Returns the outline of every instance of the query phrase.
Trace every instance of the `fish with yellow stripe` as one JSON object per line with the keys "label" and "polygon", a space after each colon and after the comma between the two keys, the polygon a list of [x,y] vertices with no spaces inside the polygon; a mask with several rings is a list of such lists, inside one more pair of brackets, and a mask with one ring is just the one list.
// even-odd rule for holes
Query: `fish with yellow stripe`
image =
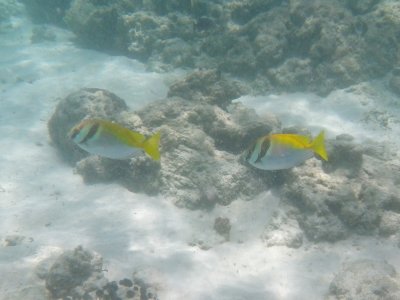
{"label": "fish with yellow stripe", "polygon": [[245,153],[245,160],[254,167],[265,170],[277,170],[288,169],[301,164],[308,159],[313,157],[315,153],[327,162],[328,156],[325,148],[324,139],[324,133],[322,130],[315,139],[312,139],[308,136],[296,134],[271,134],[257,139],[249,149]]}
{"label": "fish with yellow stripe", "polygon": [[113,159],[125,159],[142,154],[144,152],[154,160],[159,160],[160,156],[159,149],[160,133],[158,132],[147,138],[140,133],[131,130],[113,122],[101,119],[85,119],[71,129],[68,136],[82,149],[92,154]]}

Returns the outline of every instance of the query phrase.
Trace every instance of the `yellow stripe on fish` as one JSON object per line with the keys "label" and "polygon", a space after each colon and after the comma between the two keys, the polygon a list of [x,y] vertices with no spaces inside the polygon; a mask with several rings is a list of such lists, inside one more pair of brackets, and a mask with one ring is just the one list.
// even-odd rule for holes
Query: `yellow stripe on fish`
{"label": "yellow stripe on fish", "polygon": [[160,156],[159,149],[160,133],[158,132],[147,138],[139,132],[133,131],[116,123],[100,119],[86,119],[73,127],[69,133],[69,137],[82,149],[92,154],[96,154],[105,157],[115,159],[126,159],[141,154],[143,151],[155,160],[159,160]]}
{"label": "yellow stripe on fish", "polygon": [[294,134],[272,134],[259,138],[246,152],[245,160],[252,165],[257,168],[265,170],[278,170],[291,168],[300,164],[306,160],[314,156],[315,153],[325,160],[328,160],[328,156],[324,144],[324,133],[322,130],[314,140],[307,136]]}

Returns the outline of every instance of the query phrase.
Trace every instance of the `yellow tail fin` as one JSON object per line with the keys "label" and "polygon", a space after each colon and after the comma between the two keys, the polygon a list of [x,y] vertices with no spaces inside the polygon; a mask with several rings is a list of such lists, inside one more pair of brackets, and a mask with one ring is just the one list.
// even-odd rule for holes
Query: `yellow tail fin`
{"label": "yellow tail fin", "polygon": [[318,135],[313,141],[312,143],[312,147],[313,151],[326,161],[328,160],[328,156],[325,148],[324,139],[324,131],[321,131]]}
{"label": "yellow tail fin", "polygon": [[158,132],[151,136],[143,142],[143,148],[146,153],[153,159],[157,161],[160,159],[159,147],[160,137],[160,132]]}

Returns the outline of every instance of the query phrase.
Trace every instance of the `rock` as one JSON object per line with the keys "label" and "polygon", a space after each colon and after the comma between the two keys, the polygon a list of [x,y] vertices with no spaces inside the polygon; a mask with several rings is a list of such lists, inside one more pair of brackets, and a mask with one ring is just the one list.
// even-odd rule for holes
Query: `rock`
{"label": "rock", "polygon": [[392,50],[398,51],[397,44],[399,39],[400,29],[400,3],[397,1],[380,1],[372,12],[363,16],[363,19],[367,25],[367,29],[365,32],[364,40],[367,46],[364,51],[364,59],[370,59],[370,63],[360,69],[366,71],[373,71],[377,75],[385,75],[397,65],[398,61],[397,55]]}
{"label": "rock", "polygon": [[[22,244],[26,238],[25,236],[17,235],[9,235],[4,238],[3,244],[5,247],[16,246]],[[31,238],[28,240],[33,241],[33,239]]]}
{"label": "rock", "polygon": [[399,5],[398,1],[356,0],[310,1],[306,0],[286,1],[277,0],[259,1],[188,1],[166,0],[161,2],[157,0],[141,1],[89,1],[79,0],[50,3],[46,0],[25,1],[31,14],[49,15],[44,20],[64,19],[69,28],[77,35],[77,40],[88,47],[129,56],[149,63],[149,67],[158,70],[168,70],[178,67],[199,67],[208,70],[215,68],[230,75],[247,81],[256,92],[311,91],[321,94],[326,94],[335,89],[384,76],[396,66],[399,47]]}
{"label": "rock", "polygon": [[119,281],[119,284],[123,286],[130,287],[134,286],[133,285],[133,282],[129,279],[128,278],[124,278],[124,279]]}
{"label": "rock", "polygon": [[[95,288],[96,284],[94,283],[89,284],[90,281],[99,281],[101,282],[104,277],[102,271],[102,258],[96,253],[85,250],[81,247],[77,247],[75,250],[66,252],[60,256],[50,268],[46,277],[46,287],[53,298],[58,298],[70,296],[81,297],[85,294],[92,292]],[[88,289],[81,291],[78,287],[84,285]]]}
{"label": "rock", "polygon": [[229,241],[230,237],[230,234],[231,226],[229,218],[219,217],[218,216],[215,220],[213,229],[219,234],[224,237],[226,241]]}
{"label": "rock", "polygon": [[393,92],[397,94],[398,95],[400,95],[400,74],[399,74],[395,73],[397,74],[392,74],[389,80],[389,86]]}
{"label": "rock", "polygon": [[0,1],[0,24],[9,20],[10,17],[21,14],[23,11],[23,7],[19,1],[15,0],[2,0],[4,1]]}
{"label": "rock", "polygon": [[117,8],[113,5],[107,5],[105,2],[99,1],[73,0],[65,14],[64,21],[73,32],[77,33],[77,39],[80,44],[91,47],[95,49],[101,49],[105,51],[112,51],[118,48],[118,44],[119,40],[118,35],[118,24],[119,14]]}
{"label": "rock", "polygon": [[98,156],[93,155],[81,160],[76,163],[75,172],[79,174],[84,178],[85,182],[91,184],[91,183],[113,181],[117,180],[122,177],[126,174],[125,169],[126,162],[122,161],[117,161],[109,159],[101,158]]}
{"label": "rock", "polygon": [[354,14],[364,14],[371,11],[378,2],[381,2],[378,0],[346,0],[346,3],[351,10]]}
{"label": "rock", "polygon": [[46,287],[52,299],[99,299],[103,300],[110,299],[133,299],[154,300],[158,299],[156,289],[143,280],[137,277],[127,278],[118,281],[111,281],[105,277],[102,267],[102,257],[98,254],[94,252],[86,250],[80,246],[72,251],[66,251],[53,261],[49,267],[50,259],[46,259],[40,263],[36,271],[39,278],[45,280]]}
{"label": "rock", "polygon": [[58,148],[63,158],[72,163],[77,161],[87,156],[87,153],[80,149],[67,138],[67,134],[72,127],[86,117],[97,118],[104,118],[111,119],[116,118],[119,114],[127,109],[126,103],[116,95],[105,90],[92,88],[86,88],[70,94],[58,104],[54,113],[48,123],[48,129],[52,143]]}
{"label": "rock", "polygon": [[400,295],[400,279],[395,270],[394,267],[386,262],[374,260],[369,260],[365,259],[351,262],[344,264],[341,270],[335,277],[330,285],[329,292],[327,296],[327,300],[340,299],[369,299],[373,300],[384,299],[399,299]]}
{"label": "rock", "polygon": [[[85,89],[72,94],[61,101],[48,124],[50,135],[54,144],[66,160],[76,164],[76,172],[82,175],[87,183],[118,181],[130,190],[137,192],[144,192],[151,195],[161,193],[178,205],[194,209],[211,209],[216,203],[226,205],[238,198],[249,199],[264,190],[268,185],[272,185],[274,176],[270,174],[261,174],[243,164],[238,155],[256,138],[279,126],[279,122],[273,117],[260,118],[251,110],[239,103],[226,106],[232,96],[224,96],[222,104],[225,108],[209,103],[209,99],[216,99],[221,95],[230,95],[226,91],[231,89],[230,83],[222,78],[215,77],[214,88],[201,90],[201,93],[190,95],[191,99],[186,100],[176,97],[153,103],[136,112],[128,112],[124,101],[110,92],[96,89]],[[88,155],[79,149],[68,140],[67,133],[73,125],[86,116],[115,120],[122,125],[145,134],[157,131],[161,131],[161,162],[153,161],[145,155],[122,161],[117,161]],[[186,82],[202,85],[204,74],[200,72],[200,81],[192,74]]]}
{"label": "rock", "polygon": [[[160,174],[163,185],[160,189],[172,198],[180,206],[185,206],[191,208],[211,208],[217,203],[225,205],[231,202],[238,197],[247,197],[258,194],[263,188],[262,183],[268,175],[257,176],[252,170],[241,164],[236,155],[239,149],[243,149],[248,146],[242,142],[235,147],[230,148],[231,143],[236,143],[242,136],[253,136],[252,127],[247,125],[243,127],[233,121],[233,115],[217,106],[197,101],[189,102],[178,99],[171,99],[153,104],[138,112],[146,127],[154,127],[163,123],[160,128],[162,135],[162,156]],[[256,118],[250,121],[261,125],[262,121]],[[265,128],[268,128],[268,123],[264,123]]]}
{"label": "rock", "polygon": [[398,170],[397,163],[384,147],[380,147],[376,142],[369,143],[365,142],[361,145],[356,145],[350,135],[342,135],[333,140],[326,140],[329,158],[327,162],[310,159],[302,165],[294,168],[288,172],[281,190],[285,200],[298,209],[294,215],[308,239],[313,240],[335,241],[346,238],[349,234],[354,233],[365,235],[389,235],[396,229],[396,217],[400,210],[398,192]]}
{"label": "rock", "polygon": [[37,26],[32,30],[31,41],[32,44],[37,43],[39,43],[47,41],[55,41],[56,37],[55,33],[49,28],[45,26]]}
{"label": "rock", "polygon": [[178,81],[171,85],[168,93],[168,97],[180,97],[186,100],[193,101],[201,101],[210,104],[214,104],[222,108],[226,108],[232,100],[240,97],[244,92],[244,87],[237,82],[228,80],[223,77],[219,71],[214,69],[210,70],[198,70],[193,72],[181,80]]}
{"label": "rock", "polygon": [[65,26],[63,19],[66,11],[70,5],[73,0],[24,0],[20,1],[25,5],[27,11],[33,22],[40,24],[49,23],[58,25]]}
{"label": "rock", "polygon": [[150,58],[152,54],[160,53],[162,51],[161,44],[167,37],[172,37],[171,30],[172,25],[170,20],[166,17],[157,15],[149,11],[138,11],[130,14],[126,14],[121,18],[122,22],[122,28],[123,34],[122,39],[126,41],[127,45],[127,49],[122,49],[125,51],[131,56],[146,61]]}
{"label": "rock", "polygon": [[286,60],[281,64],[277,67],[268,69],[267,74],[270,81],[274,84],[278,86],[287,88],[292,92],[300,90],[300,87],[306,85],[310,78],[312,70],[311,66],[311,62],[309,59],[295,58],[291,58]]}
{"label": "rock", "polygon": [[379,231],[381,235],[386,236],[392,235],[400,232],[400,213],[398,213],[391,211],[386,211],[384,212],[383,212],[380,224]]}

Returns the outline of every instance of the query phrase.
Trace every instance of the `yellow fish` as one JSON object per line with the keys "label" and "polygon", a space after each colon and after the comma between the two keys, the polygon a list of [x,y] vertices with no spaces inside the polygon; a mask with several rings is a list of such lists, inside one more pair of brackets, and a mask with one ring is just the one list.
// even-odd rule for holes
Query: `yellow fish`
{"label": "yellow fish", "polygon": [[267,170],[274,170],[289,169],[302,163],[306,160],[314,156],[314,152],[327,161],[328,157],[324,143],[324,133],[322,130],[314,140],[307,136],[295,134],[272,134],[259,138],[245,153],[245,160],[253,166],[260,169]]}
{"label": "yellow fish", "polygon": [[137,132],[133,131],[115,123],[106,120],[96,119],[86,119],[73,127],[69,133],[69,137],[82,149],[92,154],[96,154],[105,157],[115,159],[126,159],[140,154],[144,152],[149,155],[153,160],[160,160],[159,146],[160,136],[159,132],[147,138],[143,135]]}

